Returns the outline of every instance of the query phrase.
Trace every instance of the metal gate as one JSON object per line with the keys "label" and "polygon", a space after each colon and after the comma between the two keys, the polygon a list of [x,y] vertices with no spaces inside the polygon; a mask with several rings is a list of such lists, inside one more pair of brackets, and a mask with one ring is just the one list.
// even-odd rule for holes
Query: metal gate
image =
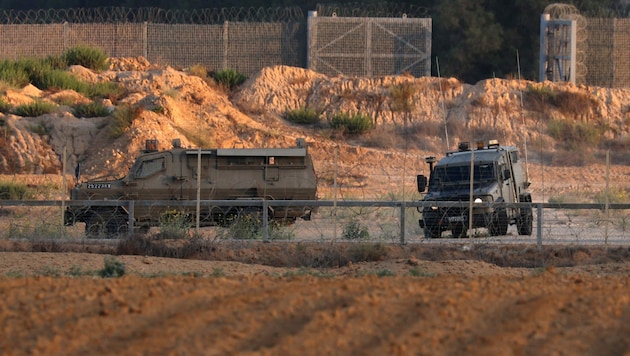
{"label": "metal gate", "polygon": [[316,12],[310,12],[308,19],[308,68],[330,76],[342,75],[357,76],[381,76],[408,73],[416,77],[430,76],[431,68],[431,50],[432,22],[430,18],[419,19],[407,18],[366,18],[344,17],[317,17]]}

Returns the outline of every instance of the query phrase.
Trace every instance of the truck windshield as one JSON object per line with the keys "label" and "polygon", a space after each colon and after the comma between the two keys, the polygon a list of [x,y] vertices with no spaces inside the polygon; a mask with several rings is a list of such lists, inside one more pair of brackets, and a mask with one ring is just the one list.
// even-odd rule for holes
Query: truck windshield
{"label": "truck windshield", "polygon": [[[469,184],[470,180],[470,165],[461,165],[463,166],[458,166],[436,167],[433,172],[430,179],[430,185],[432,186],[446,184],[446,185],[451,184],[458,185]],[[474,167],[474,182],[491,181],[496,180],[494,166],[491,162],[486,164],[476,164]]]}

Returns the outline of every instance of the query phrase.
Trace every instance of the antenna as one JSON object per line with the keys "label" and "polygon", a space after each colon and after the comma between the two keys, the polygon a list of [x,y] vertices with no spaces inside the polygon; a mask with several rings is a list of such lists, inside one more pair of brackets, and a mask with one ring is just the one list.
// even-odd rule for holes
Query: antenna
{"label": "antenna", "polygon": [[[529,183],[528,161],[527,138],[526,134],[523,134],[524,147],[525,157],[525,181]],[[520,96],[520,113],[522,121],[522,126],[524,130],[525,127],[525,121],[523,113],[523,95],[522,90],[519,90]],[[517,61],[518,77],[519,82],[521,81],[521,77],[520,58],[518,50],[516,52]]]}
{"label": "antenna", "polygon": [[447,148],[446,148],[445,152],[447,152],[450,150],[450,146],[448,136],[447,121],[448,115],[447,115],[444,103],[444,92],[443,94],[439,63],[438,58],[436,55],[436,67],[439,80],[439,85],[441,97],[441,105],[445,116],[444,119],[444,127],[446,143]]}

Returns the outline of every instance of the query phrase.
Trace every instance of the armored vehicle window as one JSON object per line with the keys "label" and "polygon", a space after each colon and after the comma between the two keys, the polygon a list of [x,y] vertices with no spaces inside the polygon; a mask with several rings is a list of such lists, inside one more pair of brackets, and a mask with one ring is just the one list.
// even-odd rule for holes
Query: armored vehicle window
{"label": "armored vehicle window", "polygon": [[155,159],[143,161],[140,165],[135,174],[136,178],[144,178],[154,174],[164,169],[165,168],[164,163],[164,157],[160,157]]}
{"label": "armored vehicle window", "polygon": [[218,165],[223,166],[261,166],[265,164],[265,157],[249,156],[225,156],[221,157],[218,157]]}
{"label": "armored vehicle window", "polygon": [[516,151],[512,151],[511,153],[510,151],[511,159],[512,163],[517,163],[519,158],[518,156],[518,152]]}
{"label": "armored vehicle window", "polygon": [[[431,184],[465,183],[470,181],[470,166],[467,165],[463,166],[436,167],[436,168],[431,178]],[[486,164],[477,164],[474,168],[474,179],[475,181],[496,179],[495,174],[494,165],[490,163]]]}
{"label": "armored vehicle window", "polygon": [[301,156],[288,156],[284,157],[275,157],[275,165],[279,166],[288,167],[298,167],[303,168],[305,165],[305,157]]}

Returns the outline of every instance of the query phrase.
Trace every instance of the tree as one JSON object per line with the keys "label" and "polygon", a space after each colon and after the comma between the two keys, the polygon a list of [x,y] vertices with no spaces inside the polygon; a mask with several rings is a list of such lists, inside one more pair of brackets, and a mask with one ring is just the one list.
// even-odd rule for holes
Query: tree
{"label": "tree", "polygon": [[493,76],[498,68],[496,61],[499,56],[503,40],[503,28],[496,21],[493,13],[487,10],[487,1],[463,0],[445,0],[438,3],[433,9],[433,55],[438,57],[441,64],[440,72],[446,76],[455,76],[464,81],[470,83]]}

